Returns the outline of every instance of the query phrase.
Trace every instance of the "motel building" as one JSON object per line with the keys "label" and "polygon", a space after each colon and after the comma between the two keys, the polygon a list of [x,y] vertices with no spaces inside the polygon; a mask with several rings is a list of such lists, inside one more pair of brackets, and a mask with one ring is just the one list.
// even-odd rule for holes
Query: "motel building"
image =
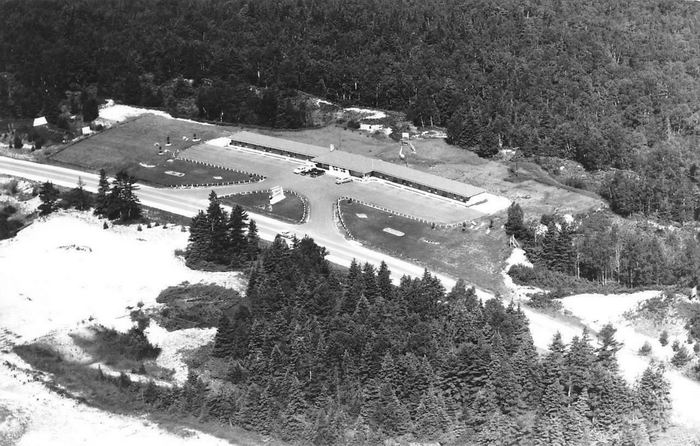
{"label": "motel building", "polygon": [[475,196],[484,193],[483,189],[461,182],[452,180],[400,165],[339,150],[332,150],[328,148],[306,144],[268,136],[246,131],[241,131],[231,136],[231,145],[294,158],[305,160],[326,171],[330,175],[341,177],[351,176],[362,180],[369,181],[373,179],[380,179],[398,186],[409,188],[465,203]]}

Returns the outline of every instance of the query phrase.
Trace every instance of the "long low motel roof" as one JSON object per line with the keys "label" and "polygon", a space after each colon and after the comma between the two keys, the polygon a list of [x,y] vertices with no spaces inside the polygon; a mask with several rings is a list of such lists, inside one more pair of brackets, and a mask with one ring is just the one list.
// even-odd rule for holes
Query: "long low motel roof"
{"label": "long low motel roof", "polygon": [[257,133],[245,131],[241,131],[231,135],[231,141],[235,144],[236,142],[250,144],[298,154],[313,157],[319,156],[329,151],[329,148],[322,147],[288,140],[269,136]]}
{"label": "long low motel roof", "polygon": [[331,165],[367,175],[372,173],[407,181],[414,184],[418,184],[449,193],[465,197],[472,197],[485,191],[475,186],[410,168],[397,164],[337,150],[332,152],[327,151],[322,155],[313,159],[312,162]]}
{"label": "long low motel roof", "polygon": [[356,172],[362,175],[378,174],[393,178],[428,187],[445,192],[465,197],[471,197],[485,191],[475,186],[428,173],[400,165],[339,150],[331,151],[327,148],[297,142],[246,131],[240,131],[231,136],[232,144],[236,142],[260,146],[311,157],[313,162],[317,163],[326,164]]}

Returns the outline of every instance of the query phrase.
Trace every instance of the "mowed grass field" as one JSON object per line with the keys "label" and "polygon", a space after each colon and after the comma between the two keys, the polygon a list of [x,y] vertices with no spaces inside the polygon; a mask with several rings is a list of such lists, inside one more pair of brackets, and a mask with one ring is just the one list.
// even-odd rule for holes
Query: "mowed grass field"
{"label": "mowed grass field", "polygon": [[[342,200],[339,210],[348,232],[363,245],[425,266],[436,271],[466,280],[488,290],[498,291],[503,287],[501,273],[503,261],[509,256],[508,238],[502,230],[492,230],[487,234],[490,219],[481,219],[476,228],[468,227],[463,231],[461,227],[449,229],[433,228],[429,225],[406,218],[394,215],[354,202]],[[404,233],[404,236],[398,236],[384,230],[386,228]],[[494,222],[494,227],[500,227],[502,222]]]}
{"label": "mowed grass field", "polygon": [[269,194],[266,190],[247,194],[228,195],[220,198],[222,204],[229,206],[234,206],[238,204],[246,210],[256,213],[269,216],[280,220],[295,224],[302,223],[305,218],[305,204],[303,199],[296,195],[288,193],[285,194],[285,199],[271,206],[269,204]]}
{"label": "mowed grass field", "polygon": [[[201,141],[231,134],[231,129],[146,114],[96,134],[69,146],[52,156],[51,161],[93,171],[103,168],[111,175],[124,168],[139,180],[156,185],[169,186],[208,184],[224,184],[251,180],[250,174],[204,166],[181,160],[168,161],[174,154],[201,142],[192,141],[195,133]],[[168,153],[158,156],[157,143]],[[167,171],[185,173],[184,177],[166,174]],[[166,141],[169,136],[171,145],[166,148]],[[145,164],[152,167],[142,167],[140,163]]]}

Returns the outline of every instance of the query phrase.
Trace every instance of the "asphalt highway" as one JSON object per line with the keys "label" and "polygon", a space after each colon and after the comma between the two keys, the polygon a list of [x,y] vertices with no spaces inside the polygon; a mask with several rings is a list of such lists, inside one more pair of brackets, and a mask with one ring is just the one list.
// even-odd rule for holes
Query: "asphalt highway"
{"label": "asphalt highway", "polygon": [[[330,262],[348,267],[353,259],[378,265],[383,259],[392,272],[392,278],[396,283],[404,275],[419,277],[423,275],[424,267],[389,256],[363,247],[360,243],[345,239],[334,225],[329,223],[322,228],[317,225],[292,225],[261,215],[249,212],[249,216],[256,220],[261,238],[272,241],[277,233],[287,231],[300,237],[307,235],[313,238],[317,244],[326,247],[329,252],[327,258]],[[84,189],[96,193],[99,177],[95,174],[67,168],[4,157],[0,157],[0,173],[42,182],[49,181],[56,185],[67,187],[75,187],[80,177],[84,183]],[[215,187],[202,189],[207,193],[192,194],[192,189],[160,188],[140,184],[137,193],[142,205],[189,217],[193,216],[201,209],[206,209],[209,190],[231,192],[231,187]],[[454,285],[455,279],[444,275],[432,273],[440,279],[448,290]]]}

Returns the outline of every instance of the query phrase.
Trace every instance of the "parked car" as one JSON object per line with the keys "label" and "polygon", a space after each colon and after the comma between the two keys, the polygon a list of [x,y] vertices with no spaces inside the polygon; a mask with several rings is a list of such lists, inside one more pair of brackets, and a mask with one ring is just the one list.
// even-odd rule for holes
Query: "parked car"
{"label": "parked car", "polygon": [[352,177],[348,176],[344,177],[340,177],[336,179],[335,183],[338,184],[342,184],[350,182],[353,182]]}
{"label": "parked car", "polygon": [[323,175],[326,172],[322,169],[314,168],[315,169],[311,169],[308,174],[313,178]]}
{"label": "parked car", "polygon": [[293,173],[298,174],[306,175],[312,168],[308,167],[310,166],[303,165],[298,167],[293,170]]}

